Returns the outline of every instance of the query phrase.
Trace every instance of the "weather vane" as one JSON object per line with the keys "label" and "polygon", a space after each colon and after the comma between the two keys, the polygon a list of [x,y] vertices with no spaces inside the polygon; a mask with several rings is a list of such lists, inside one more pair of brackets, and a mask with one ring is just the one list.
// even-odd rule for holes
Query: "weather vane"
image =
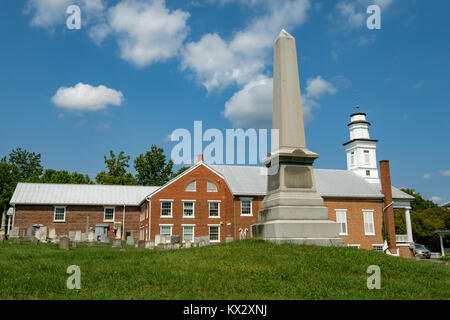
{"label": "weather vane", "polygon": [[356,90],[354,91],[355,97],[353,101],[354,104],[356,104],[356,109],[359,110],[359,104],[360,98],[358,90]]}

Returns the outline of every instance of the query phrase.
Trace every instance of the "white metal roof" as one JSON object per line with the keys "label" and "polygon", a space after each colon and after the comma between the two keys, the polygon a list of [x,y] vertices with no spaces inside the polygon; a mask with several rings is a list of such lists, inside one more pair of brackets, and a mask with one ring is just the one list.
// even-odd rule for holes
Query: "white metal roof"
{"label": "white metal roof", "polygon": [[[317,191],[321,196],[328,197],[376,198],[383,198],[380,185],[369,183],[363,178],[348,170],[318,169],[314,169],[314,173]],[[208,165],[223,175],[230,186],[231,190],[234,195],[265,195],[267,188],[267,180],[264,167],[250,166]],[[413,197],[405,193],[392,186],[393,199],[414,199]]]}
{"label": "white metal roof", "polygon": [[14,205],[19,204],[40,204],[63,205],[119,205],[136,206],[148,195],[160,187],[148,186],[128,186],[106,185],[58,184],[20,183],[19,183],[15,190],[10,203]]}

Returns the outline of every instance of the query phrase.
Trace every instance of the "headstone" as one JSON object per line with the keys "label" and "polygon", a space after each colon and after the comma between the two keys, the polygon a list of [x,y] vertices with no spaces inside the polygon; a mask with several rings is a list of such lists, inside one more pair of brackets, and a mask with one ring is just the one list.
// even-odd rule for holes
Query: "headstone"
{"label": "headstone", "polygon": [[69,239],[70,241],[69,237],[60,237],[59,240],[59,249],[65,250],[69,250]]}
{"label": "headstone", "polygon": [[75,241],[75,239],[76,231],[69,231],[69,237],[70,241]]}
{"label": "headstone", "polygon": [[24,241],[31,242],[34,237],[34,228],[32,227],[28,227],[25,231],[25,233],[23,239]]}
{"label": "headstone", "polygon": [[87,242],[88,240],[88,233],[84,232],[86,233],[81,233],[81,241],[83,242]]}
{"label": "headstone", "polygon": [[337,223],[328,219],[328,210],[324,205],[323,199],[317,192],[313,169],[313,163],[319,155],[307,149],[305,135],[302,104],[300,92],[297,57],[295,39],[286,31],[282,30],[275,42],[274,50],[273,75],[273,105],[272,128],[278,131],[278,144],[272,145],[272,151],[264,161],[267,168],[267,192],[261,204],[261,209],[258,214],[258,222],[252,226],[251,234],[255,237],[278,243],[293,243],[326,246],[342,246],[344,240],[339,237],[339,228]]}
{"label": "headstone", "polygon": [[180,243],[180,236],[178,235],[172,235],[170,238],[170,243],[173,244]]}
{"label": "headstone", "polygon": [[145,244],[145,248],[148,249],[154,249],[155,245],[155,242],[153,241],[146,241]]}
{"label": "headstone", "polygon": [[116,248],[117,248],[121,249],[122,247],[122,240],[120,239],[114,239],[113,242],[113,246],[111,247]]}
{"label": "headstone", "polygon": [[9,234],[9,238],[11,239],[15,239],[20,237],[20,231],[19,227],[14,227],[10,230]]}
{"label": "headstone", "polygon": [[167,239],[166,235],[160,235],[160,239],[161,243],[166,244],[167,243]]}
{"label": "headstone", "polygon": [[47,241],[47,228],[46,226],[42,226],[37,230],[36,231],[35,238],[39,240],[39,242],[46,243]]}
{"label": "headstone", "polygon": [[184,243],[184,248],[191,248],[192,244],[190,241],[188,241]]}
{"label": "headstone", "polygon": [[103,237],[102,236],[101,242],[105,244],[110,244],[110,238],[107,236]]}
{"label": "headstone", "polygon": [[5,239],[5,232],[4,231],[0,231],[0,243],[2,243]]}
{"label": "headstone", "polygon": [[82,231],[79,230],[75,231],[74,241],[73,239],[73,241],[77,242],[81,242],[81,232]]}
{"label": "headstone", "polygon": [[121,224],[120,222],[116,222],[115,224],[114,222],[114,227],[116,230],[115,239],[121,239],[122,237],[122,232],[121,228],[122,230]]}
{"label": "headstone", "polygon": [[157,249],[160,250],[165,250],[166,248],[166,244],[164,243],[160,243],[157,245]]}
{"label": "headstone", "polygon": [[171,245],[174,246],[171,248],[176,249],[180,249],[181,246],[180,243],[176,243]]}
{"label": "headstone", "polygon": [[226,243],[232,242],[234,239],[233,237],[226,237]]}
{"label": "headstone", "polygon": [[91,247],[94,245],[94,242],[89,242],[88,240],[87,244],[90,248]]}
{"label": "headstone", "polygon": [[158,235],[155,235],[155,245],[157,246],[161,243],[162,243],[161,239],[161,235],[160,234],[156,234]]}
{"label": "headstone", "polygon": [[126,244],[130,246],[134,246],[135,242],[134,241],[134,237],[131,235],[127,237],[127,239]]}
{"label": "headstone", "polygon": [[93,230],[89,230],[88,235],[88,239],[86,240],[90,243],[93,243],[95,240],[95,232]]}
{"label": "headstone", "polygon": [[39,240],[37,239],[39,238],[33,237],[31,241],[31,242],[33,245],[37,245]]}
{"label": "headstone", "polygon": [[49,232],[48,236],[49,240],[53,242],[56,238],[56,229],[54,228],[49,228]]}
{"label": "headstone", "polygon": [[77,241],[73,241],[72,244],[72,248],[74,248],[72,249],[77,248],[77,244],[78,242]]}
{"label": "headstone", "polygon": [[138,248],[140,249],[144,249],[145,247],[145,240],[139,240],[138,243]]}

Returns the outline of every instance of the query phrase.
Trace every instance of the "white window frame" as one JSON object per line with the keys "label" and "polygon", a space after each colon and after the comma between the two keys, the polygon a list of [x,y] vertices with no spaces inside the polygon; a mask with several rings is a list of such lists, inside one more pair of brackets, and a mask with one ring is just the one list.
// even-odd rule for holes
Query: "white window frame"
{"label": "white window frame", "polygon": [[348,244],[347,247],[355,248],[360,249],[360,244]]}
{"label": "white window frame", "polygon": [[[107,222],[114,222],[115,220],[115,207],[104,207],[104,220],[102,221]],[[113,218],[111,219],[106,219],[106,210],[108,209],[112,209],[113,211]]]}
{"label": "white window frame", "polygon": [[[182,217],[185,218],[189,218],[187,219],[194,218],[195,218],[195,202],[197,201],[193,200],[182,200],[183,206],[182,211],[183,209],[183,211]],[[184,210],[184,204],[187,202],[191,202],[193,203],[192,212],[193,210],[192,216],[186,216]]]}
{"label": "white window frame", "polygon": [[350,159],[351,167],[355,166],[355,152],[353,151],[351,151],[350,155]]}
{"label": "white window frame", "polygon": [[364,160],[364,164],[366,165],[370,165],[370,151],[368,150],[363,150]]}
{"label": "white window frame", "polygon": [[173,234],[173,224],[159,224],[160,230],[160,235],[164,235],[163,234],[161,231],[162,231],[162,227],[170,227],[170,234],[168,238],[166,236],[166,243],[169,243],[170,242],[170,238]]}
{"label": "white window frame", "polygon": [[192,227],[192,238],[191,242],[194,242],[195,236],[195,224],[182,224],[182,234],[183,238],[182,243],[183,243],[187,242],[185,240],[185,235],[184,228],[187,227]]}
{"label": "white window frame", "polygon": [[[211,243],[220,243],[220,224],[208,224],[208,232],[209,238]],[[217,227],[218,229],[218,240],[211,240],[211,235],[210,231],[211,227]]]}
{"label": "white window frame", "polygon": [[[375,236],[375,232],[374,215],[374,210],[372,209],[364,209],[362,210],[363,214],[364,232],[366,236]],[[367,227],[370,223],[372,226],[372,232],[368,232],[368,228]],[[366,214],[370,214],[370,220],[372,221],[367,221],[366,218]]]}
{"label": "white window frame", "polygon": [[[209,180],[207,180],[207,192],[213,193],[218,192],[218,190],[217,186],[213,181]],[[209,191],[208,188],[208,183],[210,183],[214,185],[215,189],[214,191]]]}
{"label": "white window frame", "polygon": [[[221,201],[219,200],[208,200],[208,217],[210,218],[217,219],[215,218],[220,218],[220,209],[221,205],[220,207]],[[211,216],[210,213],[210,203],[218,203],[218,216]]]}
{"label": "white window frame", "polygon": [[[336,218],[336,222],[340,224],[339,227],[339,235],[344,236],[348,236],[348,232],[347,213],[347,209],[335,209]],[[342,228],[341,224],[345,224],[345,231],[347,232],[342,232]],[[343,216],[345,221],[341,221],[342,219]]]}
{"label": "white window frame", "polygon": [[[253,216],[252,206],[253,202],[252,199],[254,198],[240,198],[240,205],[241,211],[240,209],[241,213],[240,211],[241,216]],[[242,202],[244,201],[250,201],[250,214],[243,214],[242,211],[242,207],[243,209]]]}
{"label": "white window frame", "polygon": [[[373,250],[373,251],[378,252],[384,252],[383,249],[384,244],[372,244]],[[376,250],[376,247],[381,247],[381,250]]]}
{"label": "white window frame", "polygon": [[[196,192],[196,180],[193,180],[187,183],[185,188],[185,192]],[[195,186],[194,190],[187,190],[187,186],[192,183],[193,183],[194,183],[194,187]]]}
{"label": "white window frame", "polygon": [[[160,218],[173,218],[173,199],[160,199]],[[170,215],[162,215],[162,206],[164,202],[170,202],[171,204],[171,208]]]}
{"label": "white window frame", "polygon": [[[54,209],[54,213],[53,222],[59,223],[59,222],[63,223],[66,222],[66,216],[67,210],[65,206],[55,206]],[[64,209],[64,219],[62,220],[57,220],[55,219],[56,215],[56,211],[57,207],[59,209]]]}

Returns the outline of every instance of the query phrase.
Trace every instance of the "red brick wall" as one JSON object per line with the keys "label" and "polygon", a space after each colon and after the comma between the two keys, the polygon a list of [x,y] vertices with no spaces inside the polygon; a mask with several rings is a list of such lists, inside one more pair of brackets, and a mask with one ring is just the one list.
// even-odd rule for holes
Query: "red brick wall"
{"label": "red brick wall", "polygon": [[[17,205],[15,215],[14,226],[20,228],[20,236],[23,236],[25,229],[35,224],[42,224],[50,228],[55,228],[57,235],[64,234],[68,235],[70,231],[75,231],[79,230],[85,233],[87,217],[89,216],[89,226],[95,228],[95,224],[109,224],[110,226],[108,233],[109,239],[114,239],[115,235],[113,231],[113,222],[104,222],[104,206],[66,206],[66,217],[65,222],[54,222],[54,206],[38,205]],[[126,207],[125,222],[125,232],[134,231],[135,237],[137,241],[139,234],[139,219],[140,211],[138,207]],[[118,206],[115,210],[115,222],[123,222],[123,206]]]}
{"label": "red brick wall", "polygon": [[[333,199],[324,199],[324,203],[328,210],[330,220],[336,221],[336,216],[335,209],[347,209],[347,230],[348,236],[341,236],[344,240],[344,245],[353,244],[359,244],[361,249],[373,250],[373,244],[384,244],[382,233],[382,210],[383,202],[380,200],[372,200],[374,201],[357,199],[353,200]],[[364,229],[363,210],[374,210],[373,215],[375,236],[365,235]]]}

